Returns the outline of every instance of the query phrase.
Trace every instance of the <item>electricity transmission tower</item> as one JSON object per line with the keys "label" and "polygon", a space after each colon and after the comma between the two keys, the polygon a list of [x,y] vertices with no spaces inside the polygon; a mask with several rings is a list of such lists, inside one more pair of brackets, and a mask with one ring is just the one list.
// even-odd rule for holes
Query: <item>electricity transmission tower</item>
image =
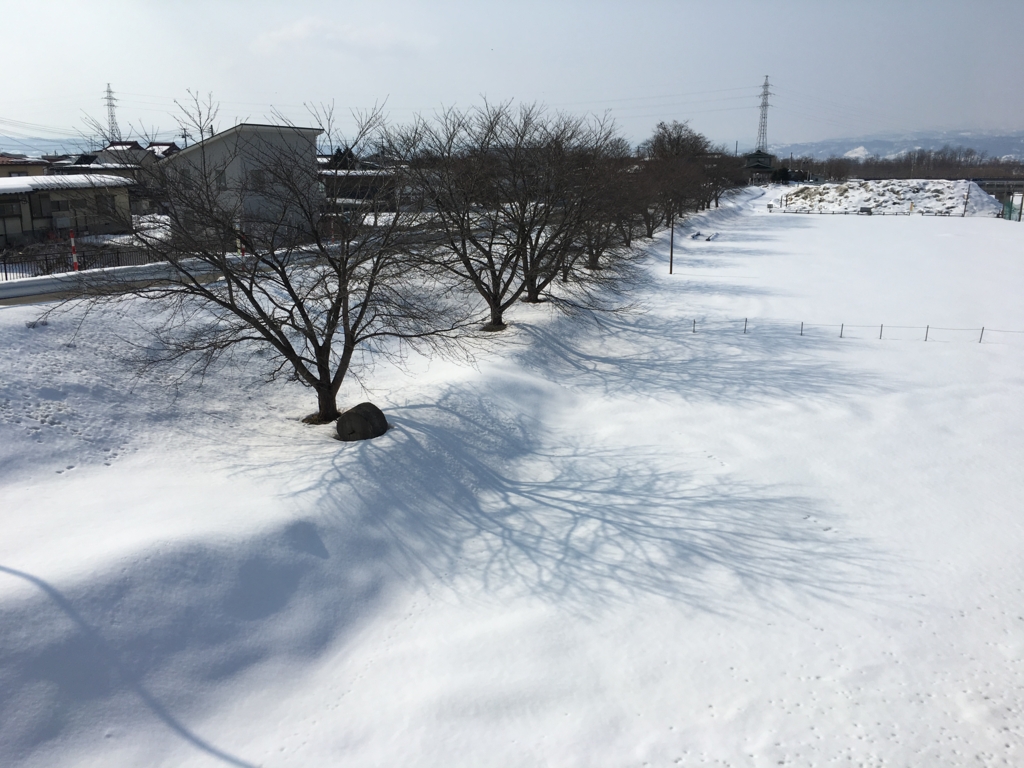
{"label": "electricity transmission tower", "polygon": [[756,147],[756,151],[767,153],[767,116],[769,104],[768,99],[771,94],[769,87],[769,79],[766,75],[762,90],[759,125]]}
{"label": "electricity transmission tower", "polygon": [[121,138],[119,128],[116,119],[115,108],[116,100],[113,94],[110,84],[108,82],[107,86],[105,100],[107,106],[108,128],[110,141],[120,141]]}

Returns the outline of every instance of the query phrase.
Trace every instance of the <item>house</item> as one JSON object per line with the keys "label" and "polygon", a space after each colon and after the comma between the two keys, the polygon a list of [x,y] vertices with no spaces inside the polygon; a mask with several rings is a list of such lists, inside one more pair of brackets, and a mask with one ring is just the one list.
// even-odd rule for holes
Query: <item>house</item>
{"label": "house", "polygon": [[[51,173],[65,176],[87,174],[120,176],[137,182],[144,181],[146,175],[151,172],[157,163],[175,154],[180,149],[172,142],[150,142],[146,148],[133,140],[111,142],[101,150],[86,153],[56,161],[51,165]],[[146,196],[147,185],[139,183],[129,186],[131,213],[139,215],[149,214],[158,209],[158,201]]]}
{"label": "house", "polygon": [[36,176],[44,175],[50,164],[44,160],[29,158],[23,155],[0,153],[0,178]]}
{"label": "house", "polygon": [[319,176],[326,198],[325,212],[330,216],[344,216],[347,212],[371,208],[395,210],[399,203],[400,191],[396,187],[394,162],[378,157],[358,159],[351,150],[338,148],[333,155],[318,156]]}
{"label": "house", "polygon": [[744,173],[747,174],[751,184],[759,184],[769,182],[775,169],[773,165],[774,157],[769,153],[761,150],[757,150],[744,156]]}
{"label": "house", "polygon": [[159,160],[164,159],[181,150],[174,142],[150,142],[146,148],[146,151],[151,152]]}
{"label": "house", "polygon": [[166,159],[168,172],[177,173],[185,185],[199,185],[214,192],[218,205],[242,221],[278,221],[299,215],[294,206],[297,197],[306,197],[311,204],[319,205],[324,194],[318,178],[317,138],[323,131],[319,128],[247,123],[241,123],[174,153]]}
{"label": "house", "polygon": [[97,175],[0,177],[0,249],[66,237],[72,228],[79,234],[123,234],[131,231],[131,218],[128,189],[134,182],[119,176]]}
{"label": "house", "polygon": [[63,175],[92,174],[115,175],[134,179],[141,170],[156,162],[159,158],[155,153],[144,148],[137,141],[115,141],[98,151],[81,154],[67,161],[54,163],[52,173]]}
{"label": "house", "polygon": [[387,209],[394,209],[398,204],[393,170],[384,168],[368,168],[334,169],[328,168],[320,170],[320,179],[324,188],[329,212],[336,213],[384,205]]}

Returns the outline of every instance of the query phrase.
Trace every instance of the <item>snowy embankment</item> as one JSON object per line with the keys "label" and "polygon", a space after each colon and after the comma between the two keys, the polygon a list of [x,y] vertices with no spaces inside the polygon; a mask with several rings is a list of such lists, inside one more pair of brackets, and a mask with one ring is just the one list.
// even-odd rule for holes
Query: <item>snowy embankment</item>
{"label": "snowy embankment", "polygon": [[[766,197],[746,193],[682,228],[669,277],[667,232],[659,236],[636,288],[646,311],[588,319],[556,317],[546,305],[516,307],[511,330],[472,365],[414,359],[404,374],[383,364],[367,377],[368,393],[348,384],[344,401],[375,400],[394,426],[375,442],[342,445],[298,420],[313,407],[309,393],[291,384],[257,386],[253,372],[224,367],[197,392],[133,378],[116,363],[147,321],[142,314],[63,315],[31,328],[37,307],[0,309],[0,766],[625,765],[1020,765],[1024,722],[1024,529],[1019,522],[1024,483],[1024,334],[939,331],[927,342],[898,326],[1024,330],[1022,226],[984,218],[767,216]],[[856,328],[840,340],[837,325],[886,325],[886,336]],[[711,241],[684,236],[695,229],[719,235]]]}
{"label": "snowy embankment", "polygon": [[876,213],[916,213],[932,215],[939,214],[962,216],[966,212],[967,216],[995,217],[1002,209],[1002,205],[973,182],[962,180],[895,180],[867,181],[851,180],[844,183],[775,188],[781,191],[774,203],[788,212],[857,212],[864,207],[871,208]]}

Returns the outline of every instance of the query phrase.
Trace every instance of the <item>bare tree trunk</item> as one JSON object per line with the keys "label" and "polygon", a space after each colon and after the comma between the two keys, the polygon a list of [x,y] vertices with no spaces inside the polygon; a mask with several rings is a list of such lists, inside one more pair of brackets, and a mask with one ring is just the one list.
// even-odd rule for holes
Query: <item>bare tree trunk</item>
{"label": "bare tree trunk", "polygon": [[337,419],[340,415],[336,401],[336,394],[333,388],[329,385],[325,387],[317,386],[315,389],[317,397],[318,409],[314,419],[307,417],[309,421],[317,423],[324,424],[331,422]]}
{"label": "bare tree trunk", "polygon": [[503,320],[503,311],[500,304],[491,304],[489,307],[490,319],[489,323],[484,326],[484,330],[493,331],[503,330],[506,326]]}
{"label": "bare tree trunk", "polygon": [[643,217],[646,233],[646,237],[649,239],[654,237],[656,227],[660,224],[661,217],[656,215],[648,210],[644,210]]}
{"label": "bare tree trunk", "polygon": [[522,300],[526,303],[538,303],[542,302],[540,294],[541,289],[538,281],[536,275],[528,275],[524,277],[525,291],[525,295]]}

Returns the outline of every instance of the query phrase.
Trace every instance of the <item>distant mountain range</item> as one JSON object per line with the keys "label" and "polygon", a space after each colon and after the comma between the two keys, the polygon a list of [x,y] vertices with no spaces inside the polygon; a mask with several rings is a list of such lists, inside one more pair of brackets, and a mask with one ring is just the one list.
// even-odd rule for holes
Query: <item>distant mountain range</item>
{"label": "distant mountain range", "polygon": [[910,150],[921,149],[938,150],[945,146],[961,146],[973,149],[990,157],[1024,160],[1024,131],[1000,134],[968,131],[949,131],[945,132],[923,132],[898,135],[879,135],[857,138],[837,139],[817,142],[770,145],[769,150],[780,158],[807,156],[822,159],[833,156],[844,156],[852,158],[861,158],[870,156],[893,157]]}

